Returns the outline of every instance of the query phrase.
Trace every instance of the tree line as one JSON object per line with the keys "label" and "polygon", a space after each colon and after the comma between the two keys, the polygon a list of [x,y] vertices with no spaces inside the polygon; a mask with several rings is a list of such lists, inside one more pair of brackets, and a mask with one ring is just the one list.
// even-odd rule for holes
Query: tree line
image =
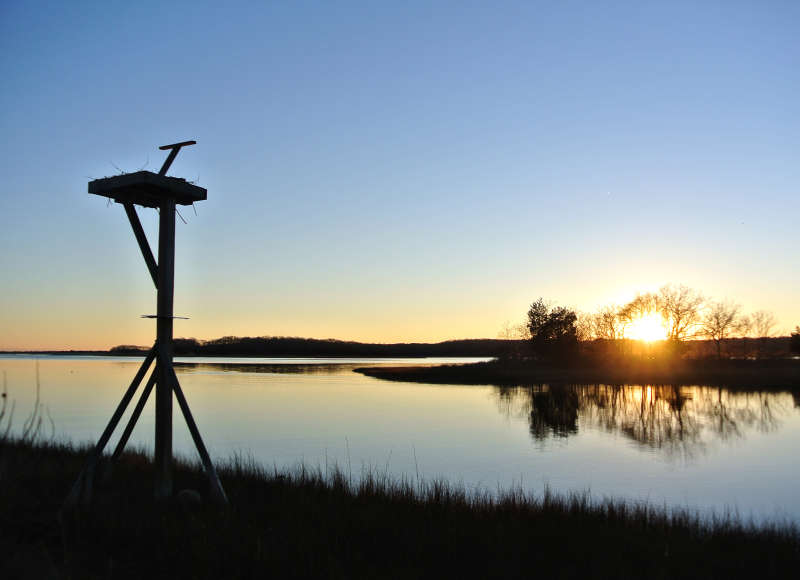
{"label": "tree line", "polygon": [[[636,341],[628,334],[638,319],[654,315],[660,318],[664,331],[664,340],[658,346],[661,352],[701,357],[708,356],[707,348],[710,344],[717,358],[729,357],[756,358],[775,355],[774,331],[777,323],[774,314],[764,309],[746,314],[738,304],[728,300],[718,301],[705,297],[701,292],[683,285],[666,284],[656,292],[640,293],[627,303],[605,305],[593,313],[580,312],[563,306],[555,306],[540,298],[532,303],[527,313],[527,322],[514,326],[505,326],[500,336],[507,339],[516,338],[524,342],[535,357],[546,359],[571,358],[583,351],[604,351],[607,355],[614,351],[621,354],[637,351]],[[800,353],[800,326],[791,334],[791,351]]]}

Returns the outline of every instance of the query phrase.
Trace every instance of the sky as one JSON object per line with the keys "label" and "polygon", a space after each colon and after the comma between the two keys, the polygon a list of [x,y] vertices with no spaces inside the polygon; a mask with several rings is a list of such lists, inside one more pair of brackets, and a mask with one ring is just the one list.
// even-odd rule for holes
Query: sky
{"label": "sky", "polygon": [[[540,296],[587,312],[669,283],[683,283],[715,299],[732,299],[745,311],[772,310],[783,333],[800,323],[798,233],[800,165],[800,3],[763,1],[575,2],[14,2],[0,2],[0,280],[0,349],[87,349],[153,342],[155,324],[139,315],[155,313],[155,292],[121,206],[87,193],[88,180],[141,169],[158,171],[164,156],[157,146],[195,138],[198,144],[182,151],[169,172],[208,188],[208,200],[182,209],[177,229],[175,298],[176,336],[206,339],[222,336],[298,336],[384,342],[496,337],[506,322],[522,322],[529,304]],[[154,248],[157,238],[155,210],[138,210]]]}

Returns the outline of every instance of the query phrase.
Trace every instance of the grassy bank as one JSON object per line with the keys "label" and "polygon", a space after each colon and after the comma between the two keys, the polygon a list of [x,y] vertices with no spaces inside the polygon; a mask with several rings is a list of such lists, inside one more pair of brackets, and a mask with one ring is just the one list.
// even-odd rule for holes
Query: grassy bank
{"label": "grassy bank", "polygon": [[503,360],[461,365],[388,367],[368,367],[356,369],[360,373],[373,377],[390,380],[433,383],[513,385],[551,383],[586,384],[659,384],[724,386],[730,388],[800,390],[800,360],[786,359],[751,360],[713,360],[623,360],[610,364],[585,364],[557,365],[540,363],[535,361]]}
{"label": "grassy bank", "polygon": [[[32,445],[6,442],[0,450],[0,576],[4,578],[287,578],[556,577],[671,578],[675,577],[788,576],[800,565],[800,538],[796,529],[787,526],[753,527],[732,518],[707,520],[688,513],[613,501],[591,502],[587,496],[529,496],[519,491],[506,492],[498,499],[474,494],[440,483],[417,484],[393,482],[374,474],[352,485],[346,474],[297,471],[282,474],[242,460],[231,460],[219,470],[232,505],[224,511],[205,504],[192,507],[177,502],[155,506],[151,500],[152,469],[148,459],[137,452],[123,456],[111,483],[98,489],[91,508],[59,519],[59,506],[81,465],[85,451],[62,445]],[[176,489],[191,488],[204,491],[204,478],[197,466],[178,464],[175,477]]]}

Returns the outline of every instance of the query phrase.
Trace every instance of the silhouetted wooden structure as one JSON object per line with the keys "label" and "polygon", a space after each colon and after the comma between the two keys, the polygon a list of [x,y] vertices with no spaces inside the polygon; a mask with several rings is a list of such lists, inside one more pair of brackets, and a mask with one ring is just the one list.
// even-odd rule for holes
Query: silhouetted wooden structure
{"label": "silhouetted wooden structure", "polygon": [[[155,450],[155,495],[157,499],[166,499],[172,496],[172,397],[174,393],[209,479],[211,495],[216,502],[227,503],[227,498],[211,461],[173,368],[173,315],[175,226],[176,204],[187,205],[206,199],[207,191],[180,178],[167,177],[166,173],[182,147],[195,144],[194,140],[159,147],[170,152],[158,174],[143,171],[95,180],[88,183],[88,192],[110,198],[123,206],[157,291],[157,327],[156,340],[127,390],[92,452],[65,502],[66,507],[86,503],[91,499],[96,467],[111,436],[151,365],[155,360],[155,368],[149,377],[109,462],[109,469],[122,452],[154,386],[156,391]],[[155,259],[133,204],[159,209],[158,263]]]}

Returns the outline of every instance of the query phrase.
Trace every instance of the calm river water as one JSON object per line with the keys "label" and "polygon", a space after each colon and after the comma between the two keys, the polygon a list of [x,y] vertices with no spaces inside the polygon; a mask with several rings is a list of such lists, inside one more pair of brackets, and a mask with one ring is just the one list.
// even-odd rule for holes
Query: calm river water
{"label": "calm river water", "polygon": [[[800,397],[787,393],[736,393],[717,388],[583,385],[579,386],[544,385],[509,388],[384,382],[352,372],[360,366],[450,362],[446,359],[178,359],[177,373],[209,450],[218,459],[240,452],[266,465],[285,469],[303,463],[314,468],[337,465],[356,476],[365,468],[409,479],[442,477],[471,489],[494,490],[516,486],[540,493],[546,486],[559,491],[589,491],[597,499],[608,496],[715,512],[736,511],[745,518],[800,520],[800,468],[796,448],[800,440]],[[13,427],[18,430],[34,406],[38,365],[40,398],[52,418],[56,437],[79,442],[96,440],[142,361],[133,358],[0,356],[0,368],[15,408]],[[152,448],[153,414],[152,397],[131,439],[136,446]],[[194,459],[192,442],[175,405],[175,450]]]}

